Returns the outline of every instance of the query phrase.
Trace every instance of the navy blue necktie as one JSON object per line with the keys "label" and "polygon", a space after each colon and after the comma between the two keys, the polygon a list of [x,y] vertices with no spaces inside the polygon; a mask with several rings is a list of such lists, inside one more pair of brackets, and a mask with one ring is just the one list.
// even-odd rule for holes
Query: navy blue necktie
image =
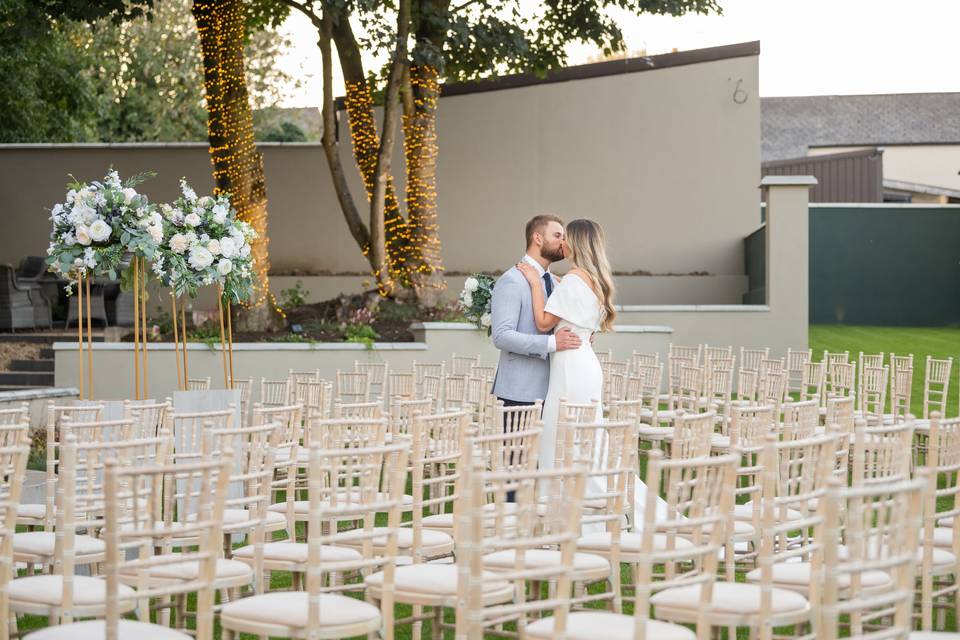
{"label": "navy blue necktie", "polygon": [[546,294],[547,298],[549,298],[553,291],[553,284],[551,274],[548,272],[544,272],[543,279],[545,284]]}

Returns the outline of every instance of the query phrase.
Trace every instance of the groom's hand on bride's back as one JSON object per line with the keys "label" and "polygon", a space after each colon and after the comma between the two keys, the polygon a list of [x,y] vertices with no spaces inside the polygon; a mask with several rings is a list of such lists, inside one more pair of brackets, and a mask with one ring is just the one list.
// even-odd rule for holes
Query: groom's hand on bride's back
{"label": "groom's hand on bride's back", "polygon": [[556,349],[558,352],[566,350],[575,349],[579,348],[581,344],[581,339],[576,334],[572,332],[570,328],[563,328],[555,333]]}

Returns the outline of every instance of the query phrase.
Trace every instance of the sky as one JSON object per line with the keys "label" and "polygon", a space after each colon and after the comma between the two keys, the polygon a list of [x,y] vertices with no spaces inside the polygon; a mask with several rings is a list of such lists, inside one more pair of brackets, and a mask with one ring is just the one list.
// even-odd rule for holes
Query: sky
{"label": "sky", "polygon": [[[647,55],[760,40],[759,86],[761,96],[944,92],[960,92],[960,76],[955,67],[960,57],[960,39],[956,34],[956,25],[960,24],[960,0],[720,0],[724,15],[668,17],[632,14],[616,10],[612,13],[622,28],[628,51],[646,50]],[[299,86],[288,88],[284,106],[294,107],[319,106],[322,87],[320,58],[316,43],[316,31],[304,16],[292,15],[282,27],[293,43],[278,64],[300,80]],[[575,43],[569,47],[570,65],[586,63],[599,54],[595,48]],[[334,95],[343,95],[342,79],[336,69]],[[377,62],[366,60],[368,69]]]}

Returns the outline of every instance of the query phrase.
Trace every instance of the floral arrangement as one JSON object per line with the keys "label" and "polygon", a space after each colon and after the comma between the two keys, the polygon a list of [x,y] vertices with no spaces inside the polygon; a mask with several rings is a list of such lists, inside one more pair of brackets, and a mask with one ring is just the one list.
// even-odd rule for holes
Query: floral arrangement
{"label": "floral arrangement", "polygon": [[458,298],[460,308],[468,319],[476,324],[479,328],[486,329],[489,335],[491,324],[491,302],[495,279],[489,275],[481,274],[474,274],[465,280],[464,287]]}
{"label": "floral arrangement", "polygon": [[195,296],[199,287],[214,284],[222,286],[225,297],[234,302],[243,302],[251,297],[253,285],[251,250],[250,242],[256,238],[256,233],[248,223],[236,219],[236,214],[226,194],[199,197],[183,178],[181,182],[181,196],[171,205],[160,205],[164,228],[163,240],[152,266],[154,273],[179,295]]}
{"label": "floral arrangement", "polygon": [[131,254],[152,259],[163,239],[163,221],[155,206],[149,204],[147,197],[137,192],[135,187],[153,174],[138,174],[122,182],[116,170],[110,170],[102,181],[94,181],[88,184],[75,181],[69,184],[64,203],[57,203],[51,211],[52,229],[47,261],[50,270],[69,278],[71,274],[96,277],[104,275],[116,280],[118,271],[128,265]]}

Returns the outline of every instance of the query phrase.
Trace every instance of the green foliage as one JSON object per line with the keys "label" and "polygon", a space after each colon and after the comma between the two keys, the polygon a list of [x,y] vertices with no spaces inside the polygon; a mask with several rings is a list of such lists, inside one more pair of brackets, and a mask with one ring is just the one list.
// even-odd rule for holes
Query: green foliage
{"label": "green foliage", "polygon": [[288,121],[284,121],[277,124],[261,129],[257,133],[256,137],[259,141],[282,142],[304,142],[308,139],[306,133],[295,123]]}
{"label": "green foliage", "polygon": [[[203,77],[199,40],[190,10],[191,0],[103,0],[94,3],[75,0],[3,0],[0,12],[0,73],[5,81],[0,89],[0,142],[191,141],[207,139],[207,116],[204,103]],[[282,89],[294,80],[277,67],[275,60],[288,42],[274,30],[262,30],[270,22],[251,15],[246,51],[248,85],[254,110],[275,104],[283,98]]]}
{"label": "green foliage", "polygon": [[381,336],[369,325],[354,324],[345,326],[344,331],[347,342],[365,344],[368,349],[372,348],[374,342]]}
{"label": "green foliage", "polygon": [[280,307],[285,310],[291,310],[305,305],[310,292],[304,288],[301,280],[297,280],[294,287],[281,290],[280,295]]}

